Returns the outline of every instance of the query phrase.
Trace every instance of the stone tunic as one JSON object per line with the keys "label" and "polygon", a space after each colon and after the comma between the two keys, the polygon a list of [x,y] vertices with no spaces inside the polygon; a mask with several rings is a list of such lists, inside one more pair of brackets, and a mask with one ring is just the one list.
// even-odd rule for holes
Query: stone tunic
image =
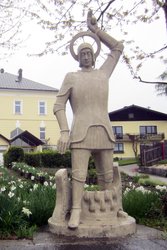
{"label": "stone tunic", "polygon": [[[89,140],[87,137],[85,147],[84,145],[84,141],[86,137],[90,134],[89,128],[91,128],[91,132],[92,136],[89,136],[90,140],[93,138],[97,139],[96,137],[97,133],[99,137],[98,139],[99,143],[98,148],[113,148],[113,143],[115,140],[110,120],[108,114],[108,86],[109,78],[120,56],[121,52],[117,47],[108,57],[100,69],[96,70],[97,69],[84,70],[68,73],[65,78],[61,88],[57,96],[57,99],[54,108],[54,113],[60,110],[65,110],[65,106],[68,99],[69,100],[73,113],[73,119],[70,136],[70,142],[71,148],[75,148],[75,145],[78,149],[77,142],[81,147],[79,148],[85,148],[96,145],[96,141],[89,144]],[[100,127],[100,131],[94,130],[93,127]],[[106,146],[104,143],[104,137],[106,140]]]}

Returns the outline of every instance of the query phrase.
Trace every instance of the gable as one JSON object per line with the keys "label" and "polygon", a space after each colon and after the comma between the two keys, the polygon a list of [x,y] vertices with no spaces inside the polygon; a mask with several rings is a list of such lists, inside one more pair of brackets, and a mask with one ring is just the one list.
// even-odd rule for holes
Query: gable
{"label": "gable", "polygon": [[37,146],[42,145],[45,143],[39,139],[32,134],[26,130],[17,135],[15,137],[10,140],[10,142],[13,142],[19,139],[23,141],[27,144],[31,146]]}
{"label": "gable", "polygon": [[123,108],[109,113],[110,122],[111,121],[157,121],[155,120],[160,121],[167,120],[167,114],[156,111],[138,106],[134,105],[130,105],[132,106],[127,106]]}

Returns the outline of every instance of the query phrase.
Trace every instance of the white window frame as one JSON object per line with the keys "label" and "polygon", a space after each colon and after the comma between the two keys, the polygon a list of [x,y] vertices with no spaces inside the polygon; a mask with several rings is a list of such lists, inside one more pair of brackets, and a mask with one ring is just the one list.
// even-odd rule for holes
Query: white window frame
{"label": "white window frame", "polygon": [[[13,109],[13,113],[16,115],[22,115],[23,113],[23,101],[21,100],[14,100]],[[19,102],[21,104],[19,105],[20,111],[18,112],[16,112],[16,102]]]}
{"label": "white window frame", "polygon": [[[46,101],[42,100],[41,99],[38,103],[38,114],[41,115],[46,115],[47,113],[47,106]],[[44,104],[43,109],[44,107],[44,111],[45,112],[41,113],[41,107],[42,109],[41,104],[42,102]]]}

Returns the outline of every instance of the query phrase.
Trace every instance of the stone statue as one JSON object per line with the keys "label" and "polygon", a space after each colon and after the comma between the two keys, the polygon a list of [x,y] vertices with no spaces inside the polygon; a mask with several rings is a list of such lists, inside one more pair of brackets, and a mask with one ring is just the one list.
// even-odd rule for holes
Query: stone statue
{"label": "stone statue", "polygon": [[[80,70],[76,72],[72,72],[67,74],[60,90],[57,96],[56,102],[54,106],[54,113],[59,123],[61,135],[57,145],[59,152],[63,154],[69,147],[71,149],[72,161],[72,204],[68,224],[68,228],[72,229],[76,229],[79,227],[81,218],[81,205],[83,196],[84,186],[87,174],[88,162],[91,155],[93,156],[97,172],[98,184],[103,192],[111,191],[113,187],[113,159],[114,137],[108,114],[108,87],[109,79],[116,65],[123,50],[123,44],[119,42],[98,27],[96,20],[93,16],[90,10],[87,17],[87,25],[90,31],[77,34],[72,40],[70,44],[70,50],[72,55],[79,63]],[[99,69],[95,69],[95,65],[96,59],[100,51],[100,41],[109,49],[109,53],[104,63]],[[97,45],[97,50],[94,52],[92,44],[87,43],[81,43],[76,54],[74,51],[74,42],[81,36],[89,36],[93,38]],[[65,112],[65,108],[67,100],[69,100],[73,113],[73,122],[70,132]],[[123,212],[121,205],[119,203],[117,214],[117,216],[127,217],[127,214]],[[109,197],[104,193],[102,200],[104,200],[104,197]],[[85,202],[87,199],[87,195],[85,195]],[[99,195],[92,196],[96,198]]]}

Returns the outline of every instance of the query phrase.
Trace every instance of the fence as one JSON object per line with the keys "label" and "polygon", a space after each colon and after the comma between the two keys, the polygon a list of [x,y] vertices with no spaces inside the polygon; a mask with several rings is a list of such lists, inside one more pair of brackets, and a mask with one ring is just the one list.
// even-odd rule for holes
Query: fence
{"label": "fence", "polygon": [[167,159],[167,143],[159,143],[155,145],[141,145],[140,148],[140,160],[141,166],[150,166],[157,163],[159,161],[163,159]]}

